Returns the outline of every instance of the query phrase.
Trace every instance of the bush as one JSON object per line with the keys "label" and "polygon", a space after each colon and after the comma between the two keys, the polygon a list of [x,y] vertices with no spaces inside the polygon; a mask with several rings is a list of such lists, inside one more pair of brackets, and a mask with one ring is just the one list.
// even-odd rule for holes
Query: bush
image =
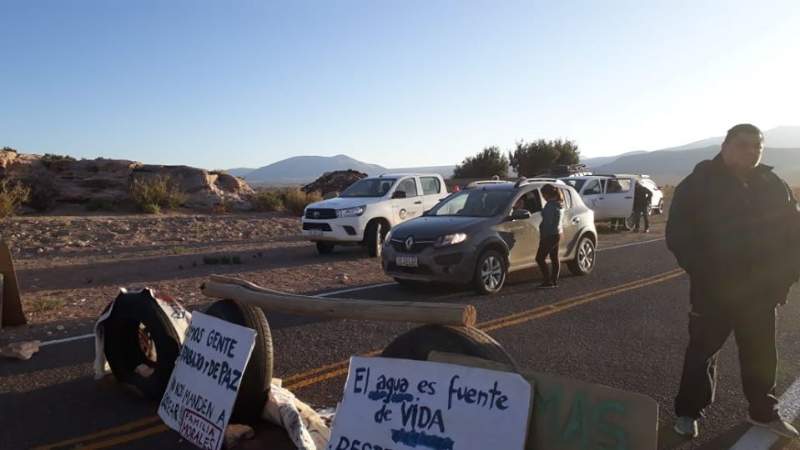
{"label": "bush", "polygon": [[12,216],[16,213],[20,205],[27,201],[30,195],[30,189],[18,182],[16,183],[12,183],[7,180],[2,180],[0,183],[0,218]]}
{"label": "bush", "polygon": [[260,191],[254,195],[251,201],[254,210],[261,212],[269,212],[284,210],[284,203],[279,193],[272,191]]}
{"label": "bush", "polygon": [[41,158],[42,164],[47,168],[63,168],[66,163],[70,163],[76,161],[76,159],[70,156],[66,155],[59,155],[46,153]]}
{"label": "bush", "polygon": [[323,200],[321,194],[317,191],[306,193],[298,188],[286,190],[283,196],[283,202],[286,210],[295,215],[302,215],[305,208],[308,204]]}
{"label": "bush", "polygon": [[26,179],[25,182],[30,188],[30,194],[27,201],[27,205],[41,212],[49,210],[55,205],[59,193],[55,186],[51,175],[39,173]]}
{"label": "bush", "polygon": [[144,212],[157,214],[163,209],[174,209],[182,205],[186,200],[186,194],[182,192],[177,184],[169,177],[159,175],[148,179],[135,178],[131,184],[130,191],[131,197],[136,205]]}

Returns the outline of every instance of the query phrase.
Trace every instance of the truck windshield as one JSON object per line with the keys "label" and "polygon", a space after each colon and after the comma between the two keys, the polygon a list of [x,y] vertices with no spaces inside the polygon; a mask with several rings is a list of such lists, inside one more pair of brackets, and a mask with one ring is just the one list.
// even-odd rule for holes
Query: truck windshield
{"label": "truck windshield", "polygon": [[429,213],[430,216],[455,216],[478,217],[490,217],[501,213],[508,204],[513,193],[513,190],[496,190],[472,189],[461,192],[450,197],[442,202]]}
{"label": "truck windshield", "polygon": [[350,186],[340,194],[340,197],[383,197],[391,188],[397,180],[393,178],[366,178],[356,182]]}

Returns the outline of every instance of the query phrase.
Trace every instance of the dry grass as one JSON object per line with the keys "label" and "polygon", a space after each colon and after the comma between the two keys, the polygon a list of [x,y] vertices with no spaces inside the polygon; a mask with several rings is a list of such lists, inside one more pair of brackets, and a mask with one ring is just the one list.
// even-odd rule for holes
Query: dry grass
{"label": "dry grass", "polygon": [[284,209],[284,202],[280,192],[264,190],[262,191],[258,191],[252,198],[251,202],[255,211],[264,212],[269,212],[280,211]]}
{"label": "dry grass", "polygon": [[182,205],[186,200],[186,194],[181,191],[177,183],[169,177],[161,175],[146,179],[137,178],[131,183],[130,192],[131,197],[139,209],[146,213],[157,214],[163,209],[174,209]]}
{"label": "dry grass", "polygon": [[317,192],[306,193],[298,188],[287,189],[283,194],[283,200],[286,210],[295,215],[302,215],[305,208],[308,204],[323,200],[321,194]]}
{"label": "dry grass", "polygon": [[8,217],[15,215],[19,207],[29,199],[30,195],[30,189],[20,183],[12,183],[7,180],[0,181],[0,218]]}

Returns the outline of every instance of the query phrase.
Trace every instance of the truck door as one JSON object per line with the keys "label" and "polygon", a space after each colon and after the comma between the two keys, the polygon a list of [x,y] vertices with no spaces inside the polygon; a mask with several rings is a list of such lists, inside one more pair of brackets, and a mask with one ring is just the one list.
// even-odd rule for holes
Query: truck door
{"label": "truck door", "polygon": [[[401,180],[397,185],[392,197],[392,219],[393,225],[395,225],[409,219],[421,216],[423,212],[423,197],[419,195],[416,178],[414,177],[408,177]],[[402,191],[403,195],[397,195]]]}
{"label": "truck door", "polygon": [[424,176],[420,178],[420,184],[422,193],[423,211],[427,211],[433,208],[443,196],[443,186],[439,177],[433,176]]}
{"label": "truck door", "polygon": [[632,178],[616,177],[608,180],[606,186],[605,198],[603,199],[604,207],[609,218],[628,218],[632,213],[633,209],[634,193],[633,189],[635,185]]}

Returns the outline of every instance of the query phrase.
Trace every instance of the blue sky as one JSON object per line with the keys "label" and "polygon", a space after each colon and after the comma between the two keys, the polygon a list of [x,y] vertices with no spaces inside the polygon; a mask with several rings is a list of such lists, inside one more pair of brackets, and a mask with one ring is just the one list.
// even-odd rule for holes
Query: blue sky
{"label": "blue sky", "polygon": [[453,1],[156,1],[0,0],[0,143],[28,152],[131,159],[151,163],[186,164],[209,168],[257,167],[291,156],[344,154],[390,167],[454,163],[490,144],[509,150],[517,140],[561,137],[576,140],[585,157],[667,147],[721,134],[732,124],[748,120],[765,128],[800,124],[800,30],[800,1],[753,1],[563,1],[559,2]]}

